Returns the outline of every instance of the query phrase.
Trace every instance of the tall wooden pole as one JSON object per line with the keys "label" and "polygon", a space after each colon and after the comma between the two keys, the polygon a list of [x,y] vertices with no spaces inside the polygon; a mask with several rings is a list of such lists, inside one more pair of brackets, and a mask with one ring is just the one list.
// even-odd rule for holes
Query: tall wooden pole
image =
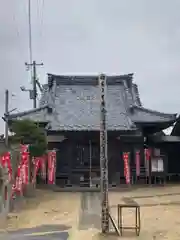
{"label": "tall wooden pole", "polygon": [[108,162],[107,143],[107,137],[106,118],[106,76],[102,74],[99,77],[100,98],[100,159],[101,179],[101,200],[102,208],[101,219],[101,223],[102,233],[108,233],[109,231],[109,212],[108,193]]}
{"label": "tall wooden pole", "polygon": [[5,142],[7,148],[8,146],[8,122],[9,108],[9,92],[6,88],[5,95]]}
{"label": "tall wooden pole", "polygon": [[36,63],[34,60],[32,66],[33,64],[33,96],[34,94],[33,98],[34,96],[33,101],[33,108],[36,108],[37,106],[36,97],[37,99],[37,91],[36,82],[37,78],[36,73]]}

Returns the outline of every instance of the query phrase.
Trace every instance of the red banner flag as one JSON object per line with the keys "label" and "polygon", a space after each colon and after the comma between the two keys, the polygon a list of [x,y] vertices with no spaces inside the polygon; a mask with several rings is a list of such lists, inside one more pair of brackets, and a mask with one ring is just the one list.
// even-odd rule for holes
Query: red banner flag
{"label": "red banner flag", "polygon": [[46,177],[46,162],[47,158],[45,155],[41,157],[40,167],[41,169],[41,173],[42,179],[44,179],[45,181]]}
{"label": "red banner flag", "polygon": [[15,181],[15,182],[12,187],[12,196],[14,196],[14,192],[16,192],[22,194],[23,192],[23,185],[27,185],[29,181],[29,159],[28,145],[21,145],[20,148],[21,148],[20,152],[21,154],[20,162],[18,167],[16,176]]}
{"label": "red banner flag", "polygon": [[10,152],[7,152],[3,154],[0,158],[0,163],[3,168],[7,167],[8,171],[9,179],[9,181],[12,181],[12,171],[11,160],[11,156]]}
{"label": "red banner flag", "polygon": [[147,149],[144,150],[145,154],[145,158],[146,160],[150,160],[151,153],[150,149],[145,148]]}
{"label": "red banner flag", "polygon": [[146,171],[147,176],[149,176],[149,162],[151,154],[151,153],[150,149],[146,148],[145,150],[144,148],[144,155],[145,159],[144,157],[145,161],[145,165]]}
{"label": "red banner flag", "polygon": [[40,167],[41,161],[41,157],[34,157],[33,159],[34,169],[33,174],[32,183],[36,183],[36,179],[38,171]]}
{"label": "red banner flag", "polygon": [[21,172],[21,165],[19,165],[17,170],[17,174],[16,177],[15,182],[12,187],[12,195],[14,195],[14,192],[21,193],[22,194],[23,185],[22,181]]}
{"label": "red banner flag", "polygon": [[22,152],[21,157],[21,166],[20,164],[21,171],[21,175],[20,175],[22,179],[22,183],[26,185],[27,183],[28,185],[29,179],[29,152]]}
{"label": "red banner flag", "polygon": [[34,168],[33,181],[35,184],[37,174],[39,169],[41,170],[41,175],[42,179],[44,179],[45,181],[46,177],[46,157],[45,155],[43,156],[34,158],[33,160]]}
{"label": "red banner flag", "polygon": [[55,184],[55,177],[56,161],[56,151],[51,151],[49,152],[48,153],[48,184]]}
{"label": "red banner flag", "polygon": [[136,151],[136,176],[139,177],[140,175],[140,151]]}
{"label": "red banner flag", "polygon": [[124,175],[126,180],[126,184],[130,184],[130,176],[129,161],[129,153],[123,153],[124,167]]}
{"label": "red banner flag", "polygon": [[20,148],[20,152],[23,153],[24,152],[28,152],[29,145],[22,145],[21,143]]}

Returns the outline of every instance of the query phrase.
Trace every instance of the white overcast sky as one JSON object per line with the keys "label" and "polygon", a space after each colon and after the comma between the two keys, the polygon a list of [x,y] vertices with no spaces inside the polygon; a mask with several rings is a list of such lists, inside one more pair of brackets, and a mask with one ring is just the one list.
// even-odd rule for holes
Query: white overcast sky
{"label": "white overcast sky", "polygon": [[[180,87],[180,0],[63,0],[32,0],[32,27],[33,49],[33,59],[39,62],[44,61],[44,68],[38,68],[38,72],[41,83],[46,83],[46,72],[59,74],[70,73],[97,73],[104,72],[110,74],[115,74],[134,73],[134,80],[138,84],[143,104],[146,107],[165,112],[180,113],[180,97],[179,93]],[[10,98],[10,108],[17,107],[19,111],[28,109],[32,107],[32,102],[28,99],[28,95],[20,91],[19,86],[24,85],[30,87],[30,78],[28,73],[25,69],[24,62],[29,60],[28,45],[28,16],[27,12],[28,0],[0,0],[0,74],[1,78],[0,99],[0,114],[3,115],[4,109],[4,91],[6,87],[12,93],[17,95]],[[3,132],[3,121],[0,121],[0,132]]]}

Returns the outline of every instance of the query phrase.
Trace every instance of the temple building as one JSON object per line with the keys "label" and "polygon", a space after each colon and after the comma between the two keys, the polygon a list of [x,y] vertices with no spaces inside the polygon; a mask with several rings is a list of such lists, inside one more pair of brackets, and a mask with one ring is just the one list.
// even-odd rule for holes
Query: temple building
{"label": "temple building", "polygon": [[[64,185],[69,184],[79,184],[82,178],[88,182],[100,175],[100,153],[99,149],[100,109],[100,92],[98,82],[98,76],[59,76],[48,73],[48,83],[44,85],[42,94],[38,108],[15,114],[9,115],[9,121],[16,119],[31,119],[43,125],[47,135],[48,149],[57,149],[56,183]],[[123,152],[129,152],[130,160],[130,167],[131,175],[134,175],[136,151],[140,150],[140,176],[143,172],[145,167],[144,154],[144,148],[150,146],[154,148],[163,142],[163,133],[160,137],[162,130],[172,125],[177,121],[177,115],[164,113],[148,109],[143,106],[141,102],[138,90],[138,86],[133,82],[133,74],[116,76],[107,76],[107,119],[108,141],[109,180],[109,184],[120,184],[124,177],[124,163],[122,157]],[[167,155],[163,146],[160,154]]]}

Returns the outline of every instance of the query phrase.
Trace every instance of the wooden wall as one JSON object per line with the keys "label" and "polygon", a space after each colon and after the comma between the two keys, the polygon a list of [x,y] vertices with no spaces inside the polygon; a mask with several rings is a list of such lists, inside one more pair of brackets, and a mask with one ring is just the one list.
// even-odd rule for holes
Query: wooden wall
{"label": "wooden wall", "polygon": [[[82,175],[89,177],[90,167],[90,161],[91,163],[91,172],[97,176],[101,175],[100,174],[100,162],[99,139],[99,134],[82,133],[78,133],[76,138],[76,131],[70,135],[63,135],[63,137],[51,137],[51,139],[63,139],[62,141],[58,141],[54,142],[52,141],[48,143],[49,149],[57,148],[57,178],[63,178],[68,179],[73,182],[76,175],[78,179]],[[116,182],[120,180],[120,176],[123,177],[124,175],[124,165],[122,155],[122,153],[126,151],[131,153],[130,155],[131,161],[131,165],[134,166],[135,162],[135,149],[143,148],[142,138],[141,141],[131,137],[117,139],[117,136],[109,136],[108,139],[108,144],[109,176],[109,182],[111,183]]]}

